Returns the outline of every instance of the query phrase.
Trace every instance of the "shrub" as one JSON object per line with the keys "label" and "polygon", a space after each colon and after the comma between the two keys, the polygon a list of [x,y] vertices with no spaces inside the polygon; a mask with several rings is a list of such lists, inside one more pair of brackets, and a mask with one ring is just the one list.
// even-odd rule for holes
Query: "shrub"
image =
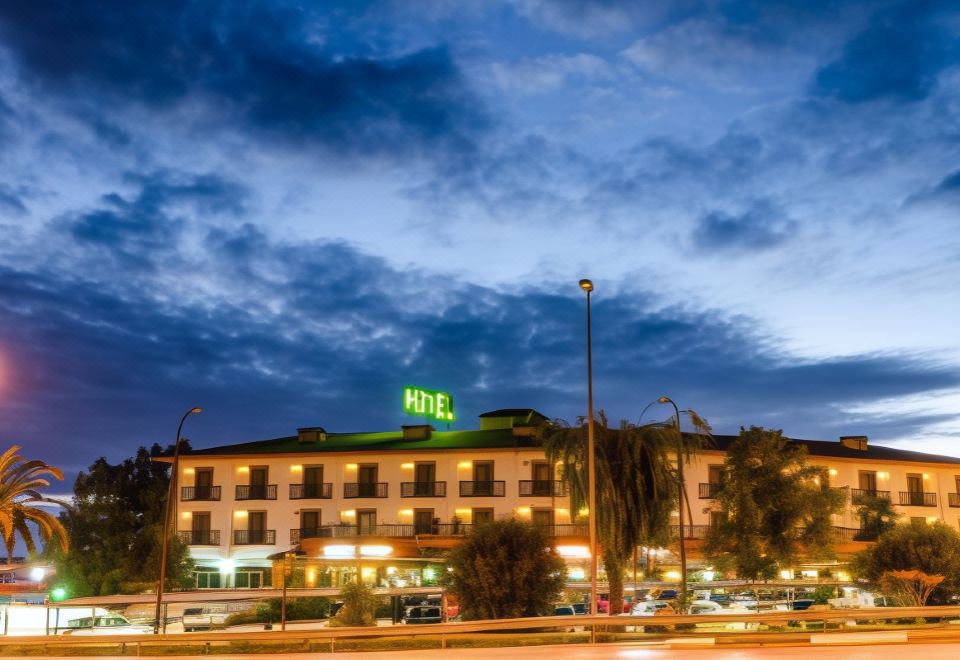
{"label": "shrub", "polygon": [[375,613],[379,604],[380,599],[373,593],[372,589],[363,584],[351,583],[344,586],[339,594],[343,604],[335,617],[331,618],[328,626],[371,626],[376,625]]}

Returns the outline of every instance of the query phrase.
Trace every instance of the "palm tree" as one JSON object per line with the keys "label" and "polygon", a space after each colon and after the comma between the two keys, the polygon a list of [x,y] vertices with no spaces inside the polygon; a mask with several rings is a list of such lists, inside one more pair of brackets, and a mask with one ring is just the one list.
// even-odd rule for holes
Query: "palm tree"
{"label": "palm tree", "polygon": [[[639,426],[623,421],[618,429],[610,429],[605,417],[601,411],[595,433],[597,487],[597,533],[609,587],[609,614],[620,614],[618,603],[622,603],[624,570],[636,545],[667,546],[671,535],[671,514],[674,509],[678,491],[677,474],[673,464],[677,452],[676,431],[671,424],[652,424]],[[550,461],[561,462],[561,478],[570,486],[572,511],[580,511],[585,504],[588,483],[585,467],[586,426],[582,419],[578,427],[572,427],[559,420],[546,425],[543,435],[544,446]],[[684,444],[685,458],[703,443],[694,440]],[[709,427],[700,418],[693,415],[698,431],[709,432]]]}
{"label": "palm tree", "polygon": [[56,540],[63,551],[68,547],[67,534],[61,522],[53,514],[35,506],[41,503],[63,504],[42,495],[39,489],[50,486],[47,476],[63,480],[62,471],[39,460],[25,461],[19,453],[20,446],[13,446],[0,456],[0,532],[7,551],[7,562],[11,562],[18,535],[22,539],[29,554],[37,550],[33,531],[28,523],[35,524],[42,541]]}

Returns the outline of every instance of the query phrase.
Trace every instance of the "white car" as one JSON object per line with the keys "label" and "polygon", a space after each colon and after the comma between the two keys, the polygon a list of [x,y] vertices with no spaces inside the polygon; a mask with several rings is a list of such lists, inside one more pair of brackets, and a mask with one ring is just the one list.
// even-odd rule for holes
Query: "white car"
{"label": "white car", "polygon": [[151,634],[153,630],[152,626],[133,624],[124,617],[117,614],[104,615],[106,616],[86,617],[69,620],[66,627],[63,631],[62,635],[101,635],[124,634]]}
{"label": "white car", "polygon": [[191,632],[197,630],[209,630],[215,627],[221,627],[225,625],[227,614],[223,609],[218,609],[206,607],[185,608],[182,618],[183,628],[185,632]]}

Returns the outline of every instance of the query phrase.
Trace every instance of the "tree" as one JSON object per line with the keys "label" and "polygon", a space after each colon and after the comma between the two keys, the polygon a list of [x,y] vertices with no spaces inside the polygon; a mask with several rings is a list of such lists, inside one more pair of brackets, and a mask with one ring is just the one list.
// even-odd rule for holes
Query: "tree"
{"label": "tree", "polygon": [[[623,597],[624,572],[637,545],[668,546],[672,526],[671,513],[676,507],[678,488],[674,459],[678,449],[675,429],[671,425],[657,424],[639,426],[623,421],[618,429],[610,429],[602,411],[595,426],[597,494],[597,534],[609,587],[609,614],[620,614]],[[587,426],[582,422],[576,427],[570,427],[560,420],[546,426],[543,432],[543,443],[550,461],[561,461],[561,478],[570,486],[572,511],[580,511],[586,503],[588,487],[586,468]],[[702,435],[692,435],[684,444],[684,460],[703,443]],[[694,413],[691,417],[700,434],[709,433],[709,426]]]}
{"label": "tree", "polygon": [[445,582],[449,592],[459,599],[461,616],[465,619],[491,619],[546,615],[552,613],[554,605],[566,582],[566,564],[553,548],[545,531],[529,523],[516,520],[503,520],[480,525],[450,554]]}
{"label": "tree", "polygon": [[857,513],[860,520],[860,530],[855,537],[856,540],[875,540],[882,534],[896,526],[899,515],[895,510],[892,502],[889,498],[874,496],[862,496],[859,500],[860,504],[857,509]]}
{"label": "tree", "polygon": [[740,435],[728,448],[723,479],[716,492],[715,503],[726,516],[709,529],[704,550],[720,567],[733,569],[739,577],[752,580],[773,578],[780,567],[794,563],[802,551],[811,559],[832,557],[834,538],[830,516],[843,508],[843,494],[828,488],[828,475],[824,468],[807,464],[807,448],[782,436],[782,431],[752,427],[741,430]]}
{"label": "tree", "polygon": [[930,601],[935,604],[945,603],[950,596],[960,591],[960,534],[949,525],[939,521],[932,524],[922,522],[899,524],[879,536],[876,544],[855,555],[850,565],[854,575],[879,586],[885,572],[918,570],[929,576],[945,576],[944,580],[931,591]]}
{"label": "tree", "polygon": [[36,542],[30,524],[36,525],[41,540],[48,542],[55,539],[63,552],[68,546],[67,534],[60,521],[53,514],[35,506],[42,503],[63,504],[43,496],[40,490],[50,486],[49,476],[62,481],[64,475],[59,469],[39,460],[27,461],[18,453],[21,447],[14,445],[0,456],[0,530],[6,550],[7,563],[11,562],[17,538],[22,540],[29,554],[36,552]]}
{"label": "tree", "polygon": [[[69,553],[54,553],[59,583],[72,596],[83,596],[141,592],[154,589],[159,569],[165,500],[169,481],[169,465],[151,460],[163,452],[158,444],[148,450],[142,446],[134,457],[113,465],[104,458],[99,459],[77,477],[74,487],[73,506],[61,518],[68,533],[73,551]],[[166,589],[191,587],[192,567],[187,546],[175,536],[169,540]]]}

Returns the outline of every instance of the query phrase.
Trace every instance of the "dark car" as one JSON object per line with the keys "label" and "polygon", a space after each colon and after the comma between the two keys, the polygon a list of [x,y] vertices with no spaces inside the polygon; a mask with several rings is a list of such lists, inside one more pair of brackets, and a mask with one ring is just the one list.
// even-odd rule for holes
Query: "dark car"
{"label": "dark car", "polygon": [[415,606],[408,609],[403,619],[405,624],[428,624],[441,623],[442,619],[440,606]]}
{"label": "dark car", "polygon": [[815,600],[811,599],[798,599],[793,602],[792,609],[797,611],[802,610],[806,610],[810,608],[814,603],[815,605]]}
{"label": "dark car", "polygon": [[588,614],[588,603],[575,603],[572,605],[575,615],[584,615]]}
{"label": "dark car", "polygon": [[715,602],[722,605],[723,604],[729,603],[733,600],[729,594],[711,594],[708,599],[713,602]]}
{"label": "dark car", "polygon": [[651,600],[675,600],[678,596],[678,590],[671,588],[664,588],[666,589],[661,589],[655,592],[651,592],[650,596],[652,596]]}

